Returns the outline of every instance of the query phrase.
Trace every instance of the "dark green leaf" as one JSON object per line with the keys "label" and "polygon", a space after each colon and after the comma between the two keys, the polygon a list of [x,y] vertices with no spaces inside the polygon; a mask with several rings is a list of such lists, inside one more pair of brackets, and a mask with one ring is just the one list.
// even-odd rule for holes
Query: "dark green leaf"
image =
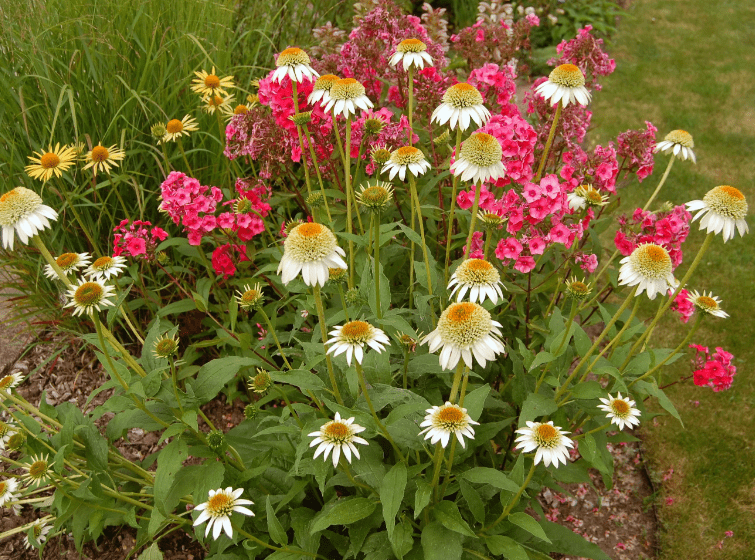
{"label": "dark green leaf", "polygon": [[485,467],[475,467],[465,471],[461,476],[469,482],[480,484],[489,484],[497,488],[509,491],[515,493],[519,491],[519,485],[512,481],[502,472],[496,469]]}
{"label": "dark green leaf", "polygon": [[530,393],[527,397],[523,404],[519,419],[519,428],[525,426],[527,421],[533,421],[538,417],[553,414],[558,408],[553,399],[536,393]]}
{"label": "dark green leaf", "polygon": [[534,536],[549,543],[551,542],[541,526],[537,521],[524,512],[518,512],[508,515],[507,520],[528,532]]}
{"label": "dark green leaf", "polygon": [[444,526],[437,522],[431,522],[422,529],[421,542],[425,560],[460,560],[463,552],[462,544],[463,536],[459,533],[447,530]]}
{"label": "dark green leaf", "polygon": [[486,544],[491,553],[495,555],[502,555],[508,560],[530,560],[524,548],[518,543],[516,541],[509,537],[497,535],[486,539]]}
{"label": "dark green leaf", "polygon": [[445,527],[450,530],[467,536],[474,537],[476,536],[467,523],[462,517],[456,504],[450,501],[444,500],[434,506],[433,512],[437,520]]}
{"label": "dark green leaf", "polygon": [[357,497],[357,498],[346,499],[338,502],[332,507],[322,512],[316,516],[310,528],[310,535],[323,530],[333,525],[348,525],[368,516],[375,510],[376,503],[371,501],[366,498]]}
{"label": "dark green leaf", "polygon": [[266,498],[266,508],[268,531],[273,541],[285,547],[288,543],[288,539],[286,533],[276,515],[272,507],[269,494]]}
{"label": "dark green leaf", "polygon": [[404,494],[407,481],[407,471],[404,462],[399,462],[391,468],[384,477],[380,487],[380,499],[382,504],[383,514],[389,538],[392,538],[395,522],[395,518],[400,509]]}

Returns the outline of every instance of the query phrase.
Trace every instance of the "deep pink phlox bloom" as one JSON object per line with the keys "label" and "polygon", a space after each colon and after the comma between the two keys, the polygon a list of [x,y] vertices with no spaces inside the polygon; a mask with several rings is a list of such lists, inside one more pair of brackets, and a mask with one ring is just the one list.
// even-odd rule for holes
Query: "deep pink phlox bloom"
{"label": "deep pink phlox bloom", "polygon": [[502,260],[505,259],[517,259],[523,250],[523,246],[515,237],[508,237],[500,240],[496,248],[495,253],[498,258]]}
{"label": "deep pink phlox bloom", "polygon": [[527,241],[528,248],[531,254],[536,255],[541,255],[544,253],[546,246],[546,242],[542,237],[538,236],[534,236]]}
{"label": "deep pink phlox bloom", "polygon": [[716,352],[713,355],[713,359],[717,359],[725,366],[729,366],[733,360],[734,355],[726,351],[721,347],[715,347]]}
{"label": "deep pink phlox bloom", "polygon": [[580,268],[587,273],[592,274],[597,268],[598,264],[598,260],[597,255],[593,254],[588,254],[581,252],[574,254],[574,261],[579,264]]}
{"label": "deep pink phlox bloom", "polygon": [[235,223],[235,217],[234,213],[230,212],[224,212],[219,215],[217,219],[217,225],[224,229],[229,229],[233,227]]}
{"label": "deep pink phlox bloom", "polygon": [[168,238],[168,234],[166,231],[159,227],[154,227],[150,232],[151,237],[152,236],[153,240],[156,239],[162,241],[163,241]]}
{"label": "deep pink phlox bloom", "polygon": [[132,256],[136,256],[141,255],[146,253],[146,242],[143,238],[139,237],[131,237],[126,243],[126,249]]}
{"label": "deep pink phlox bloom", "polygon": [[697,352],[701,352],[707,355],[709,351],[708,347],[696,344],[689,344],[689,347],[697,351]]}
{"label": "deep pink phlox bloom", "polygon": [[562,223],[556,222],[548,234],[547,238],[550,243],[561,243],[568,247],[573,239],[573,235],[569,228]]}
{"label": "deep pink phlox bloom", "polygon": [[523,188],[522,195],[528,203],[532,203],[541,198],[542,191],[540,185],[533,183],[526,183]]}
{"label": "deep pink phlox bloom", "polygon": [[[484,258],[483,247],[483,232],[479,231],[475,231],[470,246],[470,254],[469,258],[475,258],[479,259]],[[463,251],[466,256],[466,244]]]}
{"label": "deep pink phlox bloom", "polygon": [[[682,289],[674,300],[671,309],[679,313],[681,321],[686,324],[694,313],[694,306],[689,299],[689,293],[686,289]],[[669,290],[669,296],[673,295],[674,290]]]}
{"label": "deep pink phlox bloom", "polygon": [[197,246],[201,245],[201,241],[203,236],[199,230],[192,229],[188,233],[187,237],[188,237],[189,244],[193,246]]}
{"label": "deep pink phlox bloom", "polygon": [[514,268],[518,271],[522,273],[528,273],[532,271],[535,267],[535,262],[534,258],[530,256],[526,256],[522,255],[515,261]]}
{"label": "deep pink phlox bloom", "polygon": [[215,249],[212,254],[212,265],[216,274],[228,277],[233,276],[236,271],[236,266],[230,255],[232,248],[231,244],[225,244],[227,245],[220,246]]}
{"label": "deep pink phlox bloom", "polygon": [[541,193],[551,199],[557,199],[561,195],[562,191],[562,187],[558,180],[557,175],[551,174],[542,178],[540,183],[540,187]]}
{"label": "deep pink phlox bloom", "polygon": [[540,198],[528,205],[529,214],[536,223],[541,221],[550,214],[552,205],[550,200],[547,198]]}

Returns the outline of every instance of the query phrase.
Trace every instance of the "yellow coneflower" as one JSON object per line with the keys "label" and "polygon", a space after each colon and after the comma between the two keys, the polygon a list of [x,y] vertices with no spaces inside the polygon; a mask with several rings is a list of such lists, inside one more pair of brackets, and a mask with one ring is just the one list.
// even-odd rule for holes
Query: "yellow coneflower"
{"label": "yellow coneflower", "polygon": [[113,145],[106,149],[103,145],[98,145],[86,154],[85,159],[88,163],[82,168],[85,170],[93,167],[93,172],[96,176],[100,170],[109,174],[112,167],[117,167],[121,161],[125,158],[125,152],[119,149],[117,145]]}
{"label": "yellow coneflower", "polygon": [[192,82],[191,90],[205,97],[228,94],[226,89],[231,89],[235,87],[233,77],[229,76],[220,78],[215,72],[214,66],[209,74],[204,70],[195,73],[196,77]]}
{"label": "yellow coneflower", "polygon": [[232,95],[224,96],[218,94],[209,96],[204,99],[204,103],[202,110],[209,114],[213,114],[218,110],[224,113],[230,108],[233,97]]}
{"label": "yellow coneflower", "polygon": [[170,120],[166,125],[166,132],[160,143],[164,143],[168,141],[174,141],[183,136],[189,136],[189,133],[199,130],[198,125],[196,120],[189,115],[186,115],[182,120],[174,119]]}
{"label": "yellow coneflower", "polygon": [[38,179],[44,182],[48,181],[52,176],[61,177],[63,172],[73,165],[76,159],[76,152],[74,148],[69,146],[64,146],[61,148],[59,143],[57,143],[54,149],[50,146],[46,152],[34,152],[36,157],[29,156],[28,159],[33,163],[24,167],[28,176],[34,179]]}

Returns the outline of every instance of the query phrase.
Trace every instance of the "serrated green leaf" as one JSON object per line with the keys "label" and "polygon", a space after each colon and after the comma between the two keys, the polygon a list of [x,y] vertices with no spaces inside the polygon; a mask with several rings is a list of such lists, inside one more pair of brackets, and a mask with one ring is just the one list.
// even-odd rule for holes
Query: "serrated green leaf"
{"label": "serrated green leaf", "polygon": [[163,554],[158,547],[158,543],[153,543],[150,547],[144,550],[139,556],[138,560],[163,560],[164,558]]}

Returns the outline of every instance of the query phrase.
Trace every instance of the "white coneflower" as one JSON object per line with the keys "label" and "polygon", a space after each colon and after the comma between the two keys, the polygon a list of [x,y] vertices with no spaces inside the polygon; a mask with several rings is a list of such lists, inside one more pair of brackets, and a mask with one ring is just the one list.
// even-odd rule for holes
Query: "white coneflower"
{"label": "white coneflower", "polygon": [[372,109],[374,105],[366,95],[366,91],[363,85],[355,79],[351,78],[345,78],[337,81],[333,84],[329,92],[330,98],[324,106],[325,113],[332,111],[337,115],[342,115],[347,118],[351,115],[355,115],[357,108],[364,110]]}
{"label": "white coneflower", "polygon": [[314,454],[315,460],[323,451],[325,462],[332,450],[332,458],[333,466],[337,467],[342,452],[350,464],[352,452],[358,460],[360,456],[355,443],[369,445],[367,441],[356,435],[363,432],[365,428],[353,423],[355,418],[343,419],[337,411],[333,420],[326,423],[317,431],[308,435],[316,438],[310,443],[310,447],[318,446]]}
{"label": "white coneflower", "polygon": [[467,259],[460,264],[452,276],[447,288],[454,286],[451,296],[458,291],[457,301],[461,301],[469,290],[469,301],[482,303],[487,296],[494,304],[498,304],[498,298],[504,299],[501,288],[502,284],[499,273],[494,266],[484,259]]}
{"label": "white coneflower", "polygon": [[407,170],[415,176],[421,176],[430,169],[431,165],[426,159],[422,151],[412,146],[405,146],[391,152],[390,160],[382,168],[381,173],[389,171],[389,179],[391,180],[398,174],[400,181],[406,180],[406,174]]}
{"label": "white coneflower", "polygon": [[126,259],[121,256],[104,256],[97,259],[84,271],[84,275],[91,278],[105,280],[119,276],[126,267]]}
{"label": "white coneflower", "polygon": [[544,99],[554,105],[560,101],[565,108],[571,102],[576,102],[584,106],[588,105],[591,99],[591,95],[585,86],[585,77],[581,70],[576,66],[572,64],[562,64],[553,70],[546,81],[542,83],[536,88],[536,92],[541,95]]}
{"label": "white coneflower", "polygon": [[46,455],[39,454],[39,455],[31,457],[29,463],[24,464],[23,469],[25,472],[21,478],[27,482],[29,487],[36,487],[46,482],[50,479],[50,468],[49,455],[45,454]]}
{"label": "white coneflower", "polygon": [[704,196],[703,200],[696,200],[686,203],[687,209],[692,212],[698,211],[692,221],[702,218],[700,222],[700,230],[706,229],[708,233],[713,232],[717,234],[723,232],[724,243],[734,237],[737,230],[741,237],[750,230],[745,218],[748,211],[748,204],[743,193],[732,186],[722,185],[712,189]]}
{"label": "white coneflower", "polygon": [[629,256],[621,260],[622,265],[619,272],[619,285],[638,286],[635,296],[640,295],[643,291],[647,291],[647,296],[652,300],[659,294],[666,294],[670,288],[675,288],[678,284],[673,275],[673,266],[668,251],[662,246],[652,243],[640,244]]}
{"label": "white coneflower", "polygon": [[405,71],[412,65],[419,70],[423,69],[425,65],[432,66],[433,62],[432,58],[427,51],[427,47],[425,43],[415,38],[412,38],[401,41],[396,47],[396,51],[391,57],[389,61],[391,66],[396,66],[399,62],[403,62],[403,68]]}
{"label": "white coneflower", "polygon": [[458,83],[448,88],[442,98],[442,103],[432,112],[431,121],[443,125],[448,122],[450,128],[454,130],[458,126],[462,131],[466,130],[473,120],[479,126],[483,126],[490,118],[491,114],[483,104],[482,96],[477,88],[467,83]]}
{"label": "white coneflower", "polygon": [[495,137],[485,133],[473,133],[462,145],[458,156],[450,168],[452,174],[461,176],[461,180],[466,181],[470,180],[474,183],[483,182],[490,180],[495,181],[502,177],[505,172],[505,167],[502,161],[503,155],[501,145]]}
{"label": "white coneflower", "polygon": [[170,141],[175,141],[183,136],[189,136],[189,133],[199,130],[197,121],[189,115],[185,115],[182,120],[174,119],[170,120],[165,126],[166,132],[159,143],[164,143]]}
{"label": "white coneflower", "polygon": [[720,306],[721,301],[720,298],[713,296],[712,292],[706,293],[705,291],[701,294],[694,290],[688,293],[688,300],[698,309],[702,312],[711,315],[722,318],[726,318],[730,315],[722,310]]}
{"label": "white coneflower", "polygon": [[545,423],[526,421],[527,427],[515,431],[521,435],[515,440],[519,444],[514,448],[520,448],[526,453],[538,449],[533,462],[536,466],[541,460],[547,468],[552,462],[557,469],[559,460],[565,465],[569,456],[568,448],[574,447],[574,442],[563,434],[569,433],[554,425],[552,421]]}
{"label": "white coneflower", "polygon": [[73,314],[75,316],[86,314],[93,315],[94,311],[100,311],[102,307],[113,306],[113,301],[109,298],[113,295],[114,287],[110,285],[106,285],[103,280],[95,279],[88,280],[81,278],[78,283],[71,286],[68,291],[67,295],[70,300],[64,307],[74,307]]}
{"label": "white coneflower", "polygon": [[97,145],[90,151],[86,154],[85,159],[88,163],[82,168],[85,170],[93,167],[93,172],[96,176],[101,170],[105,172],[109,175],[112,167],[117,167],[121,161],[125,158],[126,153],[115,144],[107,148],[101,145]]}
{"label": "white coneflower", "polygon": [[356,320],[348,322],[342,326],[336,326],[329,334],[333,337],[325,343],[332,346],[328,348],[327,353],[336,356],[346,352],[347,364],[351,365],[352,355],[356,358],[357,363],[361,364],[363,359],[364,349],[365,343],[379,353],[385,349],[383,345],[390,344],[390,340],[382,330],[373,326],[368,323],[363,321]]}
{"label": "white coneflower", "polygon": [[234,81],[232,76],[220,77],[216,74],[214,65],[210,73],[203,70],[199,72],[194,72],[196,78],[192,80],[192,84],[191,89],[204,98],[219,95],[227,95],[227,89],[235,88]]}
{"label": "white coneflower", "polygon": [[338,246],[336,238],[330,229],[323,225],[311,222],[295,226],[288,234],[284,243],[284,254],[280,262],[277,272],[281,274],[283,284],[289,284],[300,272],[305,283],[310,286],[319,285],[324,286],[329,276],[329,268],[348,268],[343,258],[345,254],[344,250]]}
{"label": "white coneflower", "polygon": [[238,304],[240,308],[249,311],[257,309],[262,304],[263,295],[260,283],[256,283],[252,288],[248,285],[244,285],[244,292],[238,291],[236,298]]}
{"label": "white coneflower", "polygon": [[667,134],[662,142],[657,143],[654,149],[654,153],[661,152],[667,154],[671,151],[674,156],[678,157],[683,160],[691,159],[696,164],[696,158],[692,148],[694,148],[694,143],[693,138],[690,133],[684,130],[674,130]]}
{"label": "white coneflower", "polygon": [[579,186],[573,191],[567,195],[567,200],[569,205],[572,210],[579,211],[583,210],[586,206],[594,206],[599,207],[608,204],[608,196],[603,194],[591,185],[588,184]]}
{"label": "white coneflower", "polygon": [[18,488],[18,481],[14,478],[10,478],[5,480],[0,481],[0,507],[5,507],[9,503],[18,498],[15,494]]}
{"label": "white coneflower", "polygon": [[25,171],[29,177],[45,182],[54,176],[60,178],[63,172],[68,170],[76,161],[77,155],[76,149],[71,146],[64,146],[61,148],[58,142],[55,147],[49,146],[47,152],[34,152],[35,157],[29,156],[28,158],[32,163],[25,167]]}
{"label": "white coneflower", "polygon": [[341,79],[341,78],[333,74],[327,74],[321,76],[316,80],[312,91],[307,99],[308,103],[313,105],[319,102],[324,106],[331,99],[330,95],[330,91],[335,83]]}
{"label": "white coneflower", "polygon": [[623,397],[619,392],[615,398],[609,394],[607,398],[602,398],[598,399],[604,404],[598,406],[598,408],[608,413],[606,417],[610,418],[612,424],[616,424],[622,431],[626,425],[631,429],[635,426],[641,424],[638,418],[641,412],[635,408],[635,402],[627,397]]}
{"label": "white coneflower", "polygon": [[[41,520],[36,520],[31,528],[35,539],[40,545],[46,542],[48,535],[52,531],[52,526]],[[26,534],[23,539],[25,548],[28,549],[35,548],[29,540],[28,534]]]}
{"label": "white coneflower", "polygon": [[0,421],[0,450],[6,449],[8,441],[13,435],[17,433],[16,426]]}
{"label": "white coneflower", "polygon": [[39,232],[50,227],[50,220],[57,220],[58,214],[51,208],[43,204],[42,198],[34,192],[24,187],[17,187],[0,196],[0,225],[2,229],[2,244],[4,248],[12,250],[14,246],[15,231],[22,243],[27,244],[29,240]]}
{"label": "white coneflower", "polygon": [[503,335],[500,330],[501,324],[493,320],[489,312],[479,304],[468,302],[450,304],[442,313],[436,328],[422,340],[422,344],[428,344],[430,353],[442,348],[439,358],[440,366],[445,369],[453,370],[461,358],[470,370],[473,366],[473,356],[484,369],[487,362],[494,360],[497,354],[505,353],[505,347],[499,337]]}
{"label": "white coneflower", "polygon": [[19,372],[13,372],[15,373],[8,374],[0,378],[0,391],[8,390],[17,386],[22,382],[23,378],[22,374]]}
{"label": "white coneflower", "polygon": [[471,425],[479,425],[479,423],[472,420],[466,409],[448,402],[441,406],[435,406],[426,410],[427,414],[420,426],[426,428],[419,433],[425,435],[425,439],[430,439],[432,445],[440,441],[443,448],[446,447],[452,435],[456,436],[461,446],[465,447],[464,436],[474,440],[475,433]]}
{"label": "white coneflower", "polygon": [[291,47],[282,51],[278,56],[276,60],[276,64],[277,68],[272,77],[272,81],[280,83],[287,75],[292,82],[302,82],[304,78],[311,79],[318,77],[319,73],[314,70],[310,64],[310,58],[306,52],[299,48],[295,47]]}
{"label": "white coneflower", "polygon": [[194,511],[202,511],[192,525],[197,526],[204,522],[209,520],[206,527],[205,538],[209,535],[214,523],[213,539],[217,540],[223,529],[229,538],[233,538],[233,530],[230,517],[233,512],[237,512],[247,516],[256,515],[244,505],[253,505],[252,500],[240,499],[243,489],[235,489],[229,487],[209,491],[209,499],[205,502],[196,506]]}
{"label": "white coneflower", "polygon": [[[83,253],[65,253],[59,256],[55,260],[56,263],[66,275],[77,272],[80,269],[86,267],[90,264],[91,256],[85,252]],[[58,278],[58,274],[50,264],[46,264],[44,270],[45,276],[49,278]]]}

